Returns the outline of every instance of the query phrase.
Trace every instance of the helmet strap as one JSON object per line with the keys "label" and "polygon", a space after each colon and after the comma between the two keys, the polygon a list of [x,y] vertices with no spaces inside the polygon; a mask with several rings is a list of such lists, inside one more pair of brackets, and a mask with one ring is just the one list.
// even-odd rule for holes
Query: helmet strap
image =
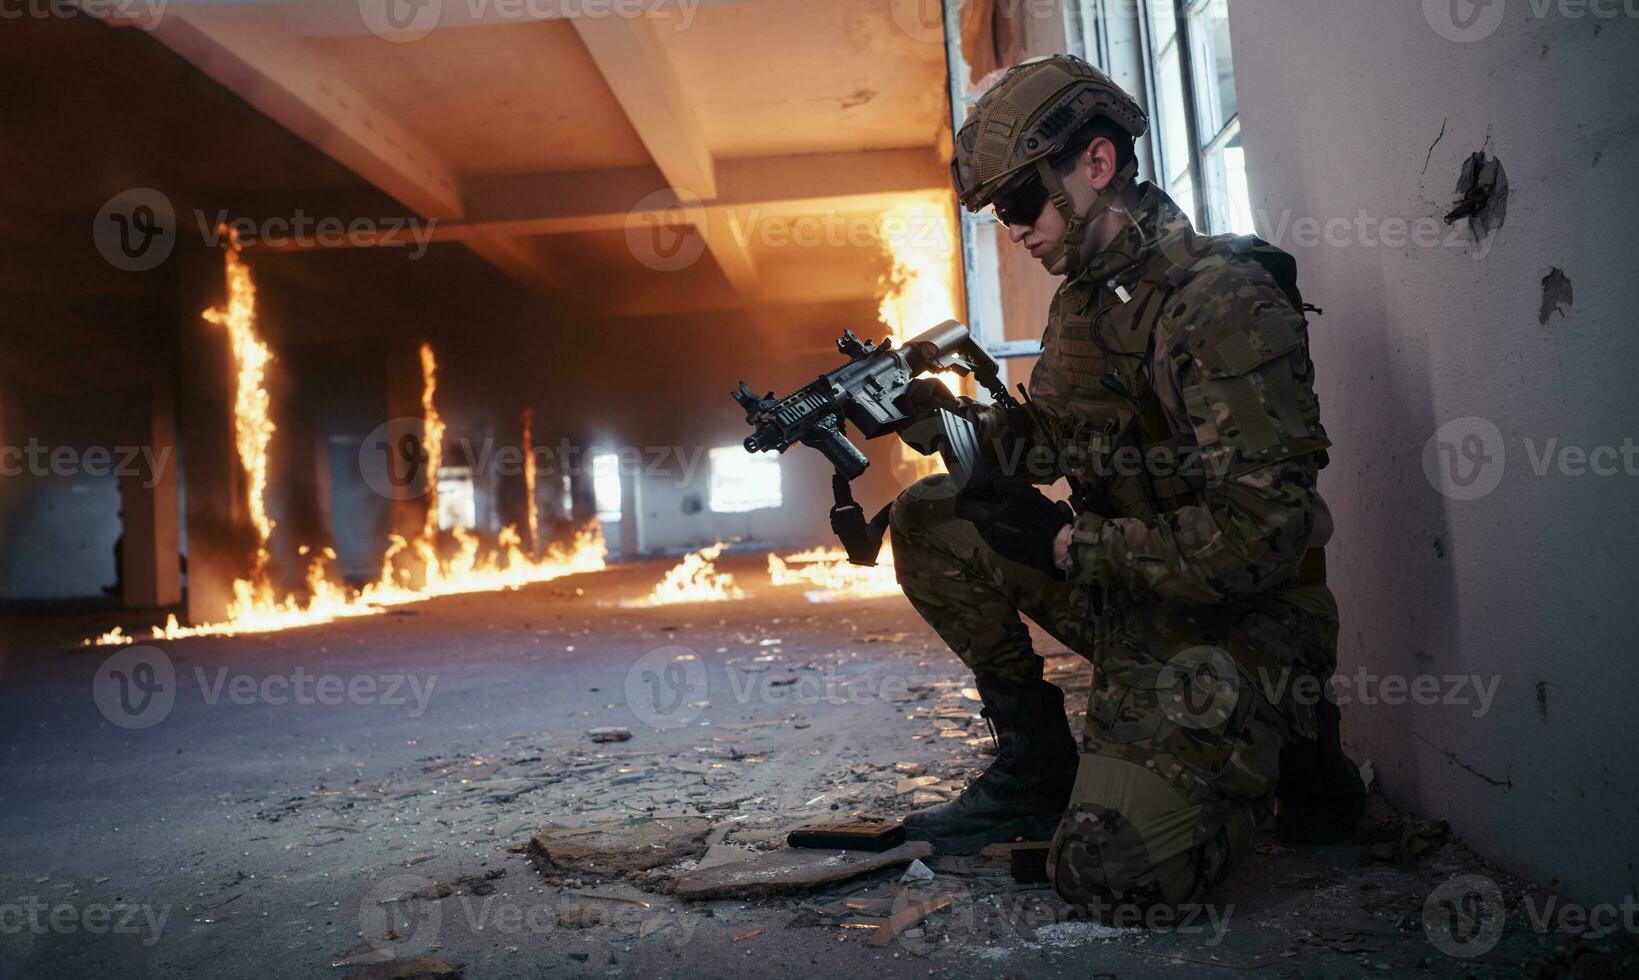
{"label": "helmet strap", "polygon": [[1066,275],[1072,278],[1083,268],[1082,245],[1086,232],[1090,225],[1112,207],[1117,198],[1136,176],[1136,161],[1129,161],[1085,211],[1079,214],[1075,212],[1062,180],[1046,158],[1036,160],[1038,173],[1051,203],[1065,220],[1066,228],[1060,244],[1045,258],[1048,265],[1055,264],[1061,256],[1067,258]]}

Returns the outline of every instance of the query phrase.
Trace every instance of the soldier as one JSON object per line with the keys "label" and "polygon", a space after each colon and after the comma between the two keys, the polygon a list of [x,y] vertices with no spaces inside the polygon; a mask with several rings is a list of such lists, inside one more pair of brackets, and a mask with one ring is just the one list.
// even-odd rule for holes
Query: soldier
{"label": "soldier", "polygon": [[[1029,382],[1034,412],[1006,414],[920,381],[910,395],[920,411],[943,407],[968,417],[986,440],[991,477],[957,494],[944,476],[921,481],[895,501],[890,525],[899,580],[909,600],[971,669],[998,745],[997,759],[955,800],[907,817],[908,834],[952,853],[971,853],[993,841],[1052,838],[1048,872],[1062,897],[1108,921],[1115,908],[1151,910],[1195,903],[1248,851],[1254,831],[1279,801],[1277,826],[1287,839],[1327,841],[1350,834],[1364,805],[1364,785],[1339,745],[1337,705],[1321,693],[1334,668],[1338,613],[1325,581],[1323,551],[1331,521],[1315,486],[1329,443],[1320,419],[1292,258],[1254,238],[1199,237],[1179,207],[1156,185],[1135,181],[1134,141],[1148,130],[1143,108],[1104,74],[1076,57],[1057,56],[1016,65],[978,101],[957,135],[952,177],[963,205],[974,211],[991,204],[1012,238],[1064,280],[1053,300],[1041,356]],[[1060,689],[1045,680],[1021,613],[1094,663],[1095,680],[1080,742],[1068,731]],[[1037,489],[1063,476],[1077,489],[1075,515]]]}

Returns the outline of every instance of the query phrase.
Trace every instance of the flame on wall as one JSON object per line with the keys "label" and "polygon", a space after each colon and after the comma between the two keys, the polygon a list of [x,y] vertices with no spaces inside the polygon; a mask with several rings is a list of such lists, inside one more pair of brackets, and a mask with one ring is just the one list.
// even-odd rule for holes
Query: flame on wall
{"label": "flame on wall", "polygon": [[884,548],[875,567],[860,567],[848,562],[846,552],[839,548],[817,548],[783,557],[768,554],[768,570],[773,586],[810,586],[805,595],[810,602],[819,603],[897,595],[902,591],[897,579],[891,549]]}
{"label": "flame on wall", "polygon": [[717,571],[714,563],[727,546],[721,542],[712,546],[686,555],[678,565],[669,570],[648,596],[637,600],[623,600],[621,605],[627,607],[645,607],[688,603],[742,600],[747,595],[736,585],[732,574]]}
{"label": "flame on wall", "polygon": [[[392,535],[379,580],[356,593],[330,580],[327,569],[337,556],[328,548],[315,555],[305,546],[299,554],[311,558],[306,579],[308,597],[277,596],[270,579],[268,543],[275,525],[267,513],[268,454],[274,432],[265,377],[273,355],[256,334],[255,283],[232,235],[226,255],[228,298],[225,306],[204,311],[205,320],[228,329],[236,372],[234,414],[237,452],[246,475],[249,519],[259,538],[251,578],[234,581],[225,621],[184,627],[174,614],[144,635],[127,634],[117,627],[85,644],[112,647],[136,642],[274,632],[379,614],[390,608],[441,596],[505,590],[605,568],[606,549],[601,526],[595,523],[578,532],[567,546],[553,546],[537,559],[526,554],[515,527],[501,530],[497,547],[484,552],[478,538],[457,528],[452,534],[456,546],[452,557],[440,558],[437,484],[445,427],[436,407],[437,361],[430,344],[421,346],[423,439],[427,463],[427,516],[414,543]],[[421,582],[416,585],[397,559],[407,553],[417,556],[425,566]]]}

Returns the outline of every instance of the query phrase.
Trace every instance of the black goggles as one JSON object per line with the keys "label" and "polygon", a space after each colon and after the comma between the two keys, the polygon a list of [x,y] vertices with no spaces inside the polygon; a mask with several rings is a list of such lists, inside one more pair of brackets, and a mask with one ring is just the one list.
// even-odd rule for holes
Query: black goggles
{"label": "black goggles", "polygon": [[1017,186],[998,194],[993,202],[993,208],[998,219],[1005,225],[1011,226],[1034,223],[1039,217],[1050,196],[1038,175],[1031,175]]}

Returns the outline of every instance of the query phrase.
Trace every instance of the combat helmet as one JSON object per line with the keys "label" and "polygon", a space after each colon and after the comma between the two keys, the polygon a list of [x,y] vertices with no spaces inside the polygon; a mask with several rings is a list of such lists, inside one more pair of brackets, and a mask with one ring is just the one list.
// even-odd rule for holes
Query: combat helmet
{"label": "combat helmet", "polygon": [[952,167],[953,184],[962,204],[974,213],[995,201],[998,196],[1037,176],[1067,223],[1065,242],[1075,264],[1078,257],[1082,232],[1136,175],[1136,166],[1128,165],[1087,213],[1076,215],[1050,162],[1068,151],[1070,140],[1095,118],[1106,118],[1136,139],[1148,132],[1149,118],[1137,101],[1099,69],[1073,55],[1057,55],[1024,61],[1008,70],[975,104],[956,136]]}

